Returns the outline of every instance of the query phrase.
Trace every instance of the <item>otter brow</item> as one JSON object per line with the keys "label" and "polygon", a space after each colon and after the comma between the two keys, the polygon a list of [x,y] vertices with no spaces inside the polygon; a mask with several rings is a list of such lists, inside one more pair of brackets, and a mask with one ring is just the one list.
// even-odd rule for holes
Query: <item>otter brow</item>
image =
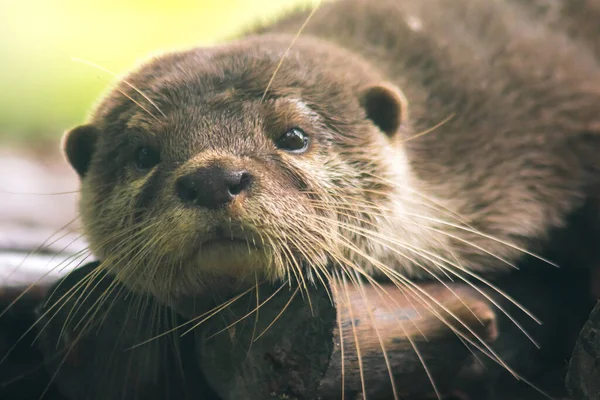
{"label": "otter brow", "polygon": [[274,100],[275,113],[275,118],[284,124],[288,128],[292,128],[292,126],[287,126],[295,122],[313,124],[318,122],[319,118],[319,114],[308,105],[307,102],[300,98],[294,97],[281,97]]}
{"label": "otter brow", "polygon": [[157,146],[157,139],[156,135],[158,130],[156,125],[141,125],[137,126],[132,124],[130,127],[126,127],[119,135],[121,139],[123,144],[127,146],[134,146],[143,144]]}

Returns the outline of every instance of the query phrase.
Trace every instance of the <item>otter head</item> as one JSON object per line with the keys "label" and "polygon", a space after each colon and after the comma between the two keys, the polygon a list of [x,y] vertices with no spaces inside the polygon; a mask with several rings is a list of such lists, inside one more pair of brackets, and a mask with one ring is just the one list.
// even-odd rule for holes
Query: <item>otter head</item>
{"label": "otter head", "polygon": [[370,66],[351,54],[314,39],[300,39],[277,68],[292,39],[287,36],[262,36],[239,41],[221,47],[197,49],[158,57],[128,76],[100,103],[89,123],[69,131],[64,138],[64,153],[82,180],[81,215],[92,251],[104,261],[103,266],[129,287],[149,292],[165,300],[178,296],[199,294],[219,281],[254,285],[256,280],[273,279],[325,280],[331,274],[330,265],[367,265],[373,241],[364,240],[363,232],[374,228],[383,216],[375,205],[385,203],[398,167],[390,164],[390,152],[397,151],[394,142],[406,126],[406,100],[398,88],[382,80]]}

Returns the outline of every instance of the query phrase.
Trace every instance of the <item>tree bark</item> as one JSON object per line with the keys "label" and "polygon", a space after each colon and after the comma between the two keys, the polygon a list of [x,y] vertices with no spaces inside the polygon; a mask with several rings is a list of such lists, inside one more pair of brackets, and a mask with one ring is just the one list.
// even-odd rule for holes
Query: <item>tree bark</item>
{"label": "tree bark", "polygon": [[[117,398],[142,399],[188,398],[193,399],[340,399],[343,393],[346,399],[392,399],[394,388],[401,399],[435,399],[436,394],[431,381],[435,382],[437,393],[448,398],[471,399],[547,399],[530,385],[536,386],[555,398],[564,398],[564,361],[568,356],[569,338],[574,336],[585,310],[584,279],[568,283],[562,275],[550,280],[546,271],[541,275],[516,274],[497,281],[497,285],[521,302],[545,323],[538,325],[495,291],[483,286],[474,288],[464,283],[418,283],[406,294],[389,284],[381,284],[386,293],[367,285],[363,287],[340,283],[328,289],[313,287],[302,293],[294,287],[261,285],[258,293],[251,291],[208,319],[208,307],[184,318],[149,298],[128,292],[106,276],[99,274],[79,295],[68,296],[94,268],[93,263],[75,271],[61,282],[41,313],[53,309],[42,317],[40,343],[50,371],[62,393],[72,400]],[[542,346],[540,351],[495,305],[503,307]],[[381,347],[385,348],[394,383],[393,388]],[[527,382],[516,380],[505,368],[527,378]],[[51,307],[58,302],[64,306],[60,309]],[[261,306],[256,314],[257,297]],[[206,304],[206,299],[199,299],[198,304]]]}
{"label": "tree bark", "polygon": [[596,400],[600,399],[600,303],[598,303],[592,312],[588,321],[583,328],[577,342],[570,362],[569,371],[567,375],[567,384],[569,391],[574,399],[581,400]]}

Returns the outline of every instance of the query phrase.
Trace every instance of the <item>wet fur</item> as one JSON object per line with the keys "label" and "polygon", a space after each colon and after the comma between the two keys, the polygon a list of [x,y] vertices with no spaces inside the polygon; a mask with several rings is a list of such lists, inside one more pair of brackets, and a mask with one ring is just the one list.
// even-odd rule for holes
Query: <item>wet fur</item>
{"label": "wet fur", "polygon": [[[201,292],[224,276],[254,283],[257,274],[270,279],[327,277],[328,269],[335,266],[389,276],[395,270],[408,277],[467,275],[459,269],[489,273],[508,269],[526,256],[523,250],[545,254],[553,231],[565,228],[569,217],[598,200],[600,68],[584,25],[579,32],[537,3],[513,1],[438,0],[388,1],[349,0],[323,4],[289,52],[262,100],[273,73],[308,12],[293,13],[274,24],[252,30],[248,36],[219,46],[164,55],[148,62],[125,79],[151,99],[152,103],[123,82],[100,103],[88,124],[71,132],[97,132],[80,141],[66,140],[67,153],[82,176],[81,213],[92,248],[116,274],[131,287],[151,292],[165,300]],[[250,168],[258,180],[253,190],[225,214],[183,208],[173,194],[174,178],[213,161]],[[408,111],[394,132],[385,132],[369,117],[362,101],[365,88],[385,84],[399,89],[408,103]],[[197,257],[196,240],[230,217],[240,222],[225,227],[259,245],[260,249],[214,249]],[[313,146],[305,155],[288,155],[275,149],[271,139],[296,124],[313,136]],[[161,149],[162,164],[143,177],[131,169],[131,157],[138,143],[150,143]],[[126,230],[137,233],[140,243],[123,241]],[[443,121],[442,125],[421,137],[411,138]],[[73,162],[77,151],[90,157]],[[596,223],[597,215],[590,215],[590,223]]]}

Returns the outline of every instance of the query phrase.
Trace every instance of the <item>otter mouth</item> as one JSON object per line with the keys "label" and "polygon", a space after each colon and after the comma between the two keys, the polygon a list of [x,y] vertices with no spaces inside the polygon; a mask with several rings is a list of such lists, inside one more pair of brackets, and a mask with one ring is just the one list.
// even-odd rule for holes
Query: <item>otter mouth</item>
{"label": "otter mouth", "polygon": [[234,245],[241,245],[248,246],[252,248],[259,248],[252,240],[248,238],[233,237],[218,237],[214,238],[211,238],[204,240],[199,243],[200,247],[203,247],[219,245],[223,246]]}
{"label": "otter mouth", "polygon": [[252,236],[247,234],[228,229],[217,228],[206,235],[204,235],[196,240],[195,247],[199,249],[216,246],[243,246],[252,249],[260,249],[261,247]]}

